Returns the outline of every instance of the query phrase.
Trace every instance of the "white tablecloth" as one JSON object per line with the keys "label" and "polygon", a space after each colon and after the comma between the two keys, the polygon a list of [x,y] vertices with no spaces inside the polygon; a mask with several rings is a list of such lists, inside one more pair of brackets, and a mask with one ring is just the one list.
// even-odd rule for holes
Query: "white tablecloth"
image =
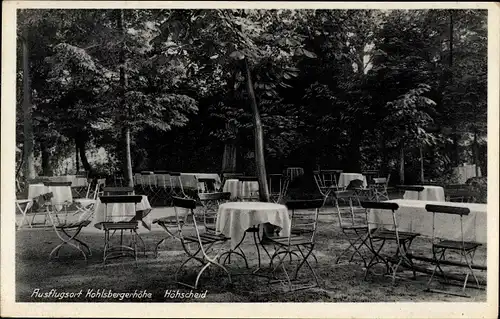
{"label": "white tablecloth", "polygon": [[108,221],[116,222],[121,221],[130,221],[136,216],[135,211],[142,211],[143,216],[142,220],[143,224],[146,228],[151,229],[151,225],[152,221],[148,215],[151,210],[151,206],[146,195],[142,195],[142,200],[138,203],[110,203],[106,205],[101,202],[100,198],[98,198],[95,209],[94,222],[96,224]]}
{"label": "white tablecloth", "polygon": [[[474,241],[482,243],[487,243],[487,204],[467,203],[459,203],[439,201],[427,201],[398,199],[386,201],[396,203],[400,206],[396,214],[396,221],[400,230],[420,233],[423,236],[432,237],[432,226],[433,214],[426,211],[425,206],[429,204],[465,207],[470,208],[470,214],[463,217],[464,231],[464,237],[466,241]],[[461,240],[460,225],[460,217],[457,215],[444,214],[438,213],[435,220],[436,233],[436,237],[452,240]],[[390,211],[383,211],[371,209],[368,217],[371,222],[392,225],[392,215]]]}
{"label": "white tablecloth", "polygon": [[223,192],[231,192],[231,200],[234,200],[242,198],[248,198],[256,195],[259,191],[259,185],[257,181],[245,181],[243,182],[236,179],[229,179],[225,181],[223,188]]}
{"label": "white tablecloth", "polygon": [[67,201],[72,203],[73,199],[72,196],[71,187],[67,186],[46,186],[43,184],[30,184],[28,191],[28,199],[32,199],[43,194],[52,192],[53,196],[51,202],[55,204],[58,203],[62,203]]}
{"label": "white tablecloth", "polygon": [[421,192],[415,191],[405,191],[403,198],[403,199],[412,200],[435,201],[439,201],[444,202],[445,200],[445,195],[443,187],[437,186],[423,186],[424,188]]}
{"label": "white tablecloth", "polygon": [[268,223],[282,228],[280,235],[286,237],[290,235],[290,231],[291,223],[286,206],[272,203],[258,202],[229,202],[219,206],[216,224],[216,231],[226,236],[231,238],[231,247],[233,250],[242,239],[246,230],[253,226]]}
{"label": "white tablecloth", "polygon": [[[475,165],[463,165],[465,166],[460,166],[453,169],[458,178],[458,184],[465,184],[468,179],[474,177],[476,177],[476,169]],[[479,167],[478,172],[478,177],[481,177],[481,171]]]}
{"label": "white tablecloth", "polygon": [[338,186],[341,187],[347,187],[352,180],[354,180],[358,179],[363,181],[363,187],[366,188],[367,186],[367,181],[365,176],[359,173],[341,173],[339,177]]}

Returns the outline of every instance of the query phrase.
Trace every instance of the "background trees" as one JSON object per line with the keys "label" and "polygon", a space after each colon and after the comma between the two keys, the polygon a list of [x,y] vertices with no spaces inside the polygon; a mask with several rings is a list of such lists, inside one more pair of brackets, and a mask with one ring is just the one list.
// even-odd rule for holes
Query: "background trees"
{"label": "background trees", "polygon": [[[307,170],[336,167],[354,171],[375,167],[395,175],[397,180],[409,183],[443,176],[459,163],[476,163],[486,173],[486,138],[487,12],[478,10],[160,10],[52,10],[19,10],[18,15],[18,73],[17,144],[24,154],[24,177],[49,173],[60,168],[65,159],[72,157],[77,167],[96,173],[120,171],[130,178],[131,170],[162,169],[193,171],[244,171],[264,177],[266,172],[278,172],[286,166],[302,166]],[[87,157],[102,146],[107,151],[107,166],[100,166]],[[131,143],[125,145],[128,129]],[[130,165],[126,160],[130,148]]]}

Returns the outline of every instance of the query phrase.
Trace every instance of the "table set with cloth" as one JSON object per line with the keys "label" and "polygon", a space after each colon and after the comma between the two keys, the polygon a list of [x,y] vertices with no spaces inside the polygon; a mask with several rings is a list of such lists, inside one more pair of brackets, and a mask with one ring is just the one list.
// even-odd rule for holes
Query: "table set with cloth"
{"label": "table set with cloth", "polygon": [[365,176],[360,173],[341,173],[339,177],[338,184],[339,187],[344,187],[344,188],[348,186],[352,180],[361,180],[363,183],[363,187],[366,188],[367,186],[367,181],[366,176]]}
{"label": "table set with cloth", "polygon": [[428,186],[424,185],[422,186],[418,185],[417,187],[423,187],[423,191],[413,191],[409,190],[405,191],[403,199],[408,200],[434,201],[445,202],[445,195],[444,188],[439,186]]}
{"label": "table set with cloth", "polygon": [[474,177],[480,177],[482,176],[480,168],[478,168],[478,173],[476,176],[476,165],[462,165],[464,166],[459,166],[454,168],[453,171],[456,176],[457,176],[458,180],[458,184],[465,184],[468,179]]}
{"label": "table set with cloth", "polygon": [[[466,207],[470,209],[470,214],[464,217],[464,240],[477,242],[486,244],[487,240],[487,204],[469,203],[459,203],[440,201],[432,201],[397,199],[384,202],[399,204],[399,208],[396,212],[396,217],[398,228],[403,231],[415,232],[427,237],[432,237],[433,231],[433,214],[426,211],[426,205],[430,204],[460,207]],[[443,215],[436,215],[435,224],[435,237],[451,240],[461,240],[461,233],[456,229],[460,229],[460,215]],[[370,222],[380,224],[392,224],[392,215],[377,209],[370,209],[368,216]]]}
{"label": "table set with cloth", "polygon": [[287,238],[290,234],[291,223],[286,206],[272,203],[262,202],[228,202],[219,206],[216,224],[216,233],[220,233],[231,239],[231,249],[235,249],[244,237],[246,231],[253,226],[269,223],[281,228],[280,235]]}
{"label": "table set with cloth", "polygon": [[73,200],[71,188],[70,186],[46,186],[43,184],[30,184],[28,190],[28,199],[32,199],[44,194],[49,193],[53,193],[53,196],[51,202],[54,204],[68,202],[72,202]]}
{"label": "table set with cloth", "polygon": [[137,211],[136,219],[140,219],[143,226],[149,230],[151,230],[152,221],[148,215],[152,209],[147,196],[142,195],[142,201],[136,204],[132,203],[119,203],[103,204],[98,197],[96,204],[94,216],[94,223],[96,228],[99,228],[100,223],[105,222],[109,222],[130,221],[130,216],[133,215]]}
{"label": "table set with cloth", "polygon": [[235,200],[243,198],[249,198],[253,195],[258,194],[259,190],[259,185],[257,181],[241,181],[237,179],[229,179],[225,181],[223,188],[223,192],[230,192],[231,194],[230,200]]}

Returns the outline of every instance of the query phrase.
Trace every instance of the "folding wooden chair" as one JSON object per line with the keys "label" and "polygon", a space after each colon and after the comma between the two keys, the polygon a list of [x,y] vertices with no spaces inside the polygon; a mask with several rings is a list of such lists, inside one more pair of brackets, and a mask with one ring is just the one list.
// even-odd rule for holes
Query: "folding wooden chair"
{"label": "folding wooden chair", "polygon": [[[192,199],[174,197],[173,201],[177,225],[177,237],[180,239],[182,246],[188,257],[179,267],[175,273],[175,282],[193,289],[197,289],[201,275],[211,265],[215,265],[224,271],[227,275],[229,279],[229,283],[231,283],[231,275],[223,265],[218,262],[218,258],[221,252],[222,246],[229,238],[222,235],[217,235],[207,232],[200,232],[197,221],[196,215],[194,211],[196,207],[196,201]],[[197,274],[194,285],[184,282],[178,280],[179,274],[183,267],[191,260],[198,262],[202,267]],[[186,235],[185,230],[186,222],[192,219],[195,235]],[[214,255],[208,256],[215,245],[221,245]],[[191,249],[191,244],[195,245],[196,249]]]}
{"label": "folding wooden chair", "polygon": [[[371,259],[366,266],[365,280],[370,269],[375,265],[379,263],[384,263],[388,273],[392,273],[392,283],[395,284],[396,275],[399,267],[403,264],[411,269],[413,273],[413,278],[416,278],[416,273],[409,253],[409,249],[413,240],[421,234],[411,232],[407,232],[399,230],[396,216],[396,212],[399,208],[398,204],[385,202],[361,202],[362,207],[365,208],[366,219],[368,227],[369,248],[373,254]],[[392,212],[392,224],[382,224],[370,220],[368,216],[369,209],[377,209],[381,211],[385,210]],[[396,245],[396,249],[393,255],[387,255],[383,256],[381,252],[387,242],[392,242]]]}
{"label": "folding wooden chair", "polygon": [[343,171],[339,170],[322,170],[320,171],[314,171],[313,173],[316,184],[320,193],[324,198],[323,205],[325,204],[330,196],[331,192],[336,191],[340,189],[337,182],[338,180],[338,175]]}
{"label": "folding wooden chair", "polygon": [[[101,203],[105,204],[105,221],[100,224],[105,233],[105,241],[103,257],[103,265],[105,265],[107,260],[122,257],[131,257],[135,259],[137,267],[137,231],[138,227],[137,212],[136,204],[141,202],[143,196],[137,195],[115,195],[111,196],[101,196],[100,199]],[[130,211],[124,208],[124,212],[120,213],[118,221],[108,210],[108,204],[133,204],[134,209]],[[112,244],[110,231],[114,233],[119,230],[120,234],[120,241],[118,245]],[[130,234],[130,244],[126,245],[123,240],[124,232]]]}
{"label": "folding wooden chair", "polygon": [[90,247],[80,239],[77,238],[83,228],[89,225],[93,216],[93,212],[89,210],[83,210],[78,208],[78,204],[66,202],[62,203],[53,203],[47,200],[44,205],[45,207],[53,229],[58,237],[62,242],[55,247],[51,252],[49,256],[49,260],[54,257],[58,259],[59,255],[60,249],[66,245],[70,246],[81,252],[86,262],[87,260],[87,255],[91,257],[92,253]]}
{"label": "folding wooden chair", "polygon": [[363,181],[359,179],[355,179],[350,181],[348,186],[344,189],[353,191],[354,198],[355,198],[360,208],[361,204],[361,197],[363,200],[370,199],[373,197],[372,190],[371,188],[365,188]]}
{"label": "folding wooden chair", "polygon": [[181,173],[179,172],[171,172],[169,173],[170,177],[171,191],[172,197],[179,197],[188,198],[188,197],[185,192],[184,189],[182,182]]}
{"label": "folding wooden chair", "polygon": [[[323,205],[323,200],[319,199],[315,200],[297,200],[287,201],[286,206],[291,212],[291,217],[292,221],[291,228],[290,237],[272,237],[268,239],[275,245],[275,251],[270,262],[274,276],[268,280],[270,284],[278,282],[287,287],[289,291],[293,291],[311,288],[319,286],[319,280],[317,275],[313,268],[308,261],[309,256],[313,253],[317,228],[317,223],[319,214],[319,210]],[[313,275],[314,280],[313,284],[301,284],[297,282],[298,273],[305,263]],[[291,277],[286,268],[284,260],[288,256],[291,260],[291,255],[297,256],[298,251],[302,257],[295,270],[295,274]],[[278,280],[276,274],[278,268],[281,268],[286,280]],[[294,235],[293,228],[300,229],[300,235]],[[272,267],[273,261],[278,256],[278,262],[276,266]]]}
{"label": "folding wooden chair", "polygon": [[[338,191],[334,192],[334,200],[340,228],[345,238],[347,239],[349,246],[340,253],[336,260],[337,265],[339,263],[342,257],[350,251],[352,251],[351,257],[349,258],[349,262],[352,262],[356,253],[362,260],[365,267],[367,266],[365,257],[360,251],[368,239],[368,226],[364,215],[364,211],[362,211],[363,216],[357,216],[360,214],[356,212],[353,206],[353,198],[357,198],[353,190],[346,190],[344,191]],[[341,208],[339,203],[340,199],[349,202],[348,207],[343,207]]]}
{"label": "folding wooden chair", "polygon": [[268,174],[268,184],[270,196],[272,201],[276,203],[280,203],[284,202],[287,192],[290,179],[282,174]]}
{"label": "folding wooden chair", "polygon": [[371,186],[371,196],[372,200],[379,202],[379,201],[388,200],[390,199],[388,194],[389,188],[389,182],[391,174],[389,173],[387,177],[388,178],[373,178],[374,182]]}
{"label": "folding wooden chair", "polygon": [[457,184],[453,185],[445,185],[444,188],[445,193],[446,201],[453,202],[473,202],[474,200],[474,195],[472,191],[470,186],[465,184]]}
{"label": "folding wooden chair", "polygon": [[17,229],[21,228],[25,223],[31,228],[32,228],[32,224],[30,220],[28,219],[27,215],[33,205],[33,200],[31,199],[19,199],[15,201],[16,205],[16,211],[22,215],[22,218],[19,224],[16,223],[17,227]]}
{"label": "folding wooden chair", "polygon": [[[433,213],[433,225],[432,248],[434,268],[431,276],[427,284],[427,291],[435,292],[466,297],[471,297],[465,293],[470,274],[472,275],[476,284],[478,289],[482,289],[473,269],[473,261],[477,248],[482,244],[470,241],[465,241],[464,234],[463,219],[470,214],[469,208],[452,206],[426,204],[426,210]],[[457,278],[450,278],[441,268],[446,266],[459,267],[467,269],[462,286],[462,294],[443,290],[431,289],[430,286],[436,272],[438,269],[446,284],[454,285],[451,280],[457,280]],[[460,240],[456,240],[438,239],[435,234],[436,230],[435,222],[436,214],[441,214],[454,216],[458,215],[460,218]],[[445,258],[447,252],[455,252],[459,254],[461,258],[465,259],[465,263],[455,261]]]}

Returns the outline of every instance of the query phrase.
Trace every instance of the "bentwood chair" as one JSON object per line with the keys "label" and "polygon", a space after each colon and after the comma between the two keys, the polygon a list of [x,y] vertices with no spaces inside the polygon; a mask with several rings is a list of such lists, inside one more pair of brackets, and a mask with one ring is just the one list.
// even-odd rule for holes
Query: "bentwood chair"
{"label": "bentwood chair", "polygon": [[[209,232],[202,232],[198,226],[197,218],[195,213],[196,205],[196,201],[192,199],[174,197],[173,202],[177,225],[177,231],[176,238],[179,238],[183,248],[186,253],[188,258],[184,260],[175,273],[175,282],[181,285],[194,289],[198,288],[200,278],[203,273],[209,266],[213,265],[223,270],[228,277],[231,284],[231,275],[223,265],[217,261],[222,251],[222,246],[229,238],[220,235],[216,235]],[[188,262],[193,260],[200,264],[201,268],[197,274],[194,284],[183,282],[178,280],[180,272]],[[187,234],[186,225],[189,221],[193,221],[191,226],[194,228],[194,235]]]}
{"label": "bentwood chair", "polygon": [[[432,248],[434,268],[431,276],[427,284],[428,291],[460,296],[467,297],[471,297],[465,292],[470,274],[472,276],[478,289],[481,289],[479,281],[474,271],[474,264],[473,262],[476,250],[482,244],[471,241],[465,241],[464,236],[464,218],[468,217],[470,213],[470,209],[466,207],[461,207],[441,205],[435,205],[427,204],[425,209],[433,214],[433,225]],[[462,292],[458,294],[453,292],[435,289],[431,289],[431,284],[435,276],[437,269],[447,284],[453,285],[452,281],[458,279],[447,274],[443,269],[445,267],[452,267],[456,269],[458,267],[467,269],[464,278],[462,285]],[[460,240],[455,240],[441,239],[436,237],[436,224],[435,222],[437,214],[447,215],[451,218],[455,216],[459,216],[460,222]],[[466,262],[455,261],[451,258],[445,258],[451,251],[457,254]]]}
{"label": "bentwood chair", "polygon": [[[268,239],[275,245],[275,251],[270,260],[273,276],[273,278],[269,278],[269,284],[276,283],[280,283],[290,291],[312,288],[319,286],[319,281],[318,276],[309,262],[308,259],[313,253],[315,245],[319,210],[323,205],[323,199],[318,199],[314,200],[292,200],[286,202],[286,206],[291,212],[291,228],[289,237],[272,237]],[[287,269],[285,265],[285,260],[287,256],[291,259],[292,255],[298,256],[297,251],[300,255],[300,262],[298,263],[292,276]],[[297,281],[299,272],[304,265],[308,267],[314,279],[314,283],[310,283],[308,279],[305,283]],[[277,274],[279,267],[283,271],[284,279],[278,279]],[[294,235],[294,229],[300,229],[300,235]],[[273,261],[277,258],[278,260],[277,264],[273,267]]]}
{"label": "bentwood chair", "polygon": [[[377,264],[382,263],[386,266],[387,273],[392,273],[392,283],[395,284],[396,277],[398,269],[402,265],[409,267],[413,273],[413,278],[417,278],[409,250],[411,244],[416,237],[420,235],[419,233],[401,231],[398,226],[396,212],[399,208],[398,203],[384,202],[361,202],[362,207],[365,208],[366,219],[369,230],[368,235],[369,248],[373,255],[366,267],[365,278],[372,267]],[[369,209],[375,209],[381,212],[385,211],[392,214],[392,223],[387,223],[379,222],[368,217]],[[391,251],[391,247],[384,245],[391,241],[395,246],[395,250],[388,254],[383,255],[381,251],[386,250]]]}
{"label": "bentwood chair", "polygon": [[[361,259],[366,268],[366,260],[364,255],[361,251],[361,249],[365,244],[368,238],[368,226],[364,214],[364,210],[356,211],[353,205],[353,199],[357,199],[354,190],[346,190],[344,191],[338,191],[334,192],[334,200],[340,228],[345,238],[347,239],[349,246],[340,253],[336,260],[337,265],[343,256],[352,251],[351,257],[348,259],[351,263],[357,254]],[[342,200],[347,201],[349,205],[346,207],[341,207],[339,201]]]}
{"label": "bentwood chair", "polygon": [[[100,228],[104,230],[105,234],[105,241],[103,257],[103,265],[105,265],[107,260],[122,257],[131,257],[135,259],[137,267],[137,240],[138,236],[137,232],[139,220],[137,218],[137,204],[141,202],[143,196],[137,195],[113,195],[109,196],[100,196],[101,203],[105,205],[105,221],[100,224]],[[112,236],[118,231],[120,234],[120,240],[118,244],[112,242]],[[124,243],[124,235],[129,234],[130,244]],[[114,209],[113,204],[117,204],[118,209]],[[108,209],[111,204],[112,208]],[[128,206],[133,207],[131,210]]]}

